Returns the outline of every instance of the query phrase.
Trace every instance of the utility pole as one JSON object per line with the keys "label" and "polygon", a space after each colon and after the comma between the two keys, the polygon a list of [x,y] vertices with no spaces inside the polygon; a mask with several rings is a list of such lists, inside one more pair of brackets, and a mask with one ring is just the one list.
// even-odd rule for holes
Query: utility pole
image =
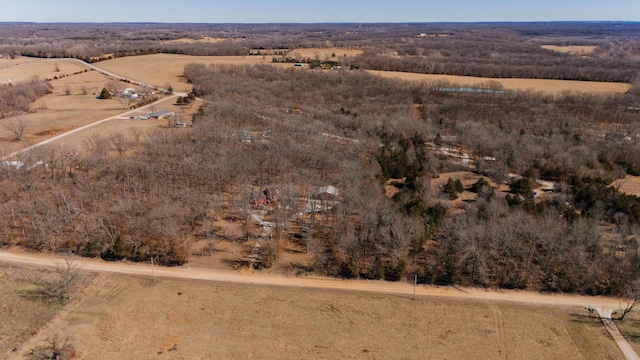
{"label": "utility pole", "polygon": [[417,274],[415,274],[414,277],[414,286],[413,299],[415,299],[416,292],[417,282]]}
{"label": "utility pole", "polygon": [[151,259],[151,263],[152,277],[153,281],[155,282],[154,265],[154,258],[152,255]]}

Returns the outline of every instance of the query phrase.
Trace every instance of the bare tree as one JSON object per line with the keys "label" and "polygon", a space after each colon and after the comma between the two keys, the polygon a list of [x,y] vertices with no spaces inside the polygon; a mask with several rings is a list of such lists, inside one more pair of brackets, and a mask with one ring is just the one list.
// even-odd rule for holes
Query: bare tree
{"label": "bare tree", "polygon": [[30,357],[35,360],[61,360],[74,358],[76,354],[75,353],[74,338],[71,334],[67,334],[56,331],[47,336],[47,337],[44,341],[45,345],[41,346],[34,350]]}
{"label": "bare tree", "polygon": [[20,141],[22,138],[27,127],[26,121],[21,117],[10,118],[5,120],[0,123],[0,126],[6,130],[12,133],[12,141]]}
{"label": "bare tree", "polygon": [[122,155],[127,151],[128,147],[127,140],[123,134],[121,133],[115,133],[110,136],[110,140],[113,145],[120,156],[121,155]]}
{"label": "bare tree", "polygon": [[240,228],[238,224],[232,223],[228,225],[227,225],[225,229],[224,230],[224,235],[227,240],[232,242],[233,246],[233,249],[232,251],[235,255],[235,245],[237,240],[240,236],[241,232]]}
{"label": "bare tree", "polygon": [[72,291],[72,286],[75,281],[79,276],[78,272],[78,268],[76,264],[71,260],[68,254],[65,254],[65,260],[63,264],[57,264],[56,271],[60,279],[63,290],[63,296],[70,300]]}
{"label": "bare tree", "polygon": [[129,109],[133,101],[133,97],[124,95],[120,95],[116,97],[119,103],[122,105],[123,109]]}
{"label": "bare tree", "polygon": [[105,86],[105,87],[110,93],[114,95],[122,89],[122,85],[119,81],[111,80],[113,81],[109,81]]}
{"label": "bare tree", "polygon": [[140,129],[136,127],[132,127],[130,130],[131,134],[132,135],[135,142],[137,144],[140,142],[141,138],[141,134]]}
{"label": "bare tree", "polygon": [[640,305],[640,279],[637,279],[627,286],[624,292],[625,305],[621,309],[621,313],[617,320],[623,321],[628,314],[636,310]]}

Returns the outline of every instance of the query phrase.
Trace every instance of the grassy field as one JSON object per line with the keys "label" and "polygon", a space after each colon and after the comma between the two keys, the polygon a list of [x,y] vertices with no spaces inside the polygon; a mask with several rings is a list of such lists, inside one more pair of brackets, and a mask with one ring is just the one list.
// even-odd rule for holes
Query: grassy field
{"label": "grassy field", "polygon": [[219,38],[215,38],[207,36],[205,36],[197,39],[185,38],[176,39],[172,40],[162,41],[163,44],[190,44],[199,43],[208,44],[217,43],[229,40],[231,39]]}
{"label": "grassy field", "polygon": [[[362,54],[364,50],[358,49],[350,49],[338,48],[332,47],[334,48],[315,48],[297,49],[289,53],[288,57],[295,58],[308,58],[322,60],[329,60],[333,59],[339,62],[341,58],[346,56],[351,57]],[[336,57],[332,57],[333,54]]]}
{"label": "grassy field", "polygon": [[151,55],[119,58],[96,63],[96,66],[100,67],[119,75],[131,78],[158,86],[163,86],[168,83],[177,91],[190,91],[192,87],[183,76],[184,66],[191,63],[214,64],[225,64],[248,65],[259,63],[263,61],[263,56],[195,56],[160,54]]}
{"label": "grassy field", "polygon": [[598,46],[585,46],[573,45],[569,46],[547,45],[540,46],[545,49],[557,52],[580,56],[585,55],[591,54]]}
{"label": "grassy field", "polygon": [[[150,108],[135,110],[128,116],[120,117],[74,133],[68,136],[55,140],[50,144],[65,146],[78,149],[82,149],[87,140],[96,134],[100,135],[107,138],[112,134],[120,133],[126,136],[129,141],[134,141],[134,129],[138,130],[141,138],[145,138],[145,132],[156,129],[169,128],[167,119],[151,119],[145,120],[131,119],[132,116],[147,115],[151,112]],[[198,110],[198,103],[188,108],[175,105],[175,98],[163,100],[154,106],[155,111],[164,110],[176,113],[174,119],[182,117],[190,124],[191,115]],[[172,131],[185,131],[187,128],[173,128]],[[117,113],[124,112],[121,108]]]}
{"label": "grassy field", "polygon": [[[31,112],[16,116],[24,121],[26,127],[22,141],[16,142],[11,141],[11,133],[4,128],[0,128],[0,147],[5,153],[17,150],[55,135],[104,118],[123,112],[122,107],[116,100],[99,100],[95,94],[100,89],[109,81],[107,77],[91,70],[90,72],[70,76],[49,82],[53,87],[52,93],[38,100],[31,105]],[[71,91],[70,95],[66,95],[65,90],[68,86]],[[83,94],[80,89],[87,88],[87,93]]]}
{"label": "grassy field", "polygon": [[11,79],[15,82],[27,81],[37,77],[43,80],[70,75],[76,72],[82,71],[87,68],[74,61],[63,59],[43,59],[19,58],[12,60],[4,60],[0,61],[0,76],[7,77]]}
{"label": "grassy field", "polygon": [[63,308],[62,303],[55,301],[43,301],[36,298],[33,292],[40,288],[33,283],[45,280],[51,277],[51,271],[39,269],[14,266],[0,263],[0,358],[4,358],[4,354],[12,352],[12,349],[20,345],[35,334]]}
{"label": "grassy field", "polygon": [[[598,320],[587,315],[586,310],[526,307],[483,302],[418,299],[387,295],[191,281],[159,280],[112,275],[103,275],[95,281],[92,289],[74,309],[58,317],[51,327],[73,335],[81,359],[150,359],[160,356],[167,359],[485,359],[509,358],[526,359],[618,359],[622,356]],[[41,334],[30,344],[39,344],[45,335]]]}
{"label": "grassy field", "polygon": [[627,340],[635,351],[640,354],[640,314],[636,313],[630,313],[625,319],[624,321],[615,321],[615,323],[621,333]]}
{"label": "grassy field", "polygon": [[640,196],[640,176],[627,175],[624,179],[614,181],[611,185],[619,189],[619,191],[627,194],[632,195]]}
{"label": "grassy field", "polygon": [[526,79],[504,78],[500,79],[460,76],[423,74],[385,71],[369,71],[370,73],[389,78],[396,78],[409,81],[422,81],[429,82],[446,81],[464,86],[472,86],[490,81],[494,81],[500,83],[507,90],[530,90],[539,91],[556,94],[566,91],[573,91],[603,93],[623,93],[630,90],[631,84],[622,83],[558,80],[536,79]]}

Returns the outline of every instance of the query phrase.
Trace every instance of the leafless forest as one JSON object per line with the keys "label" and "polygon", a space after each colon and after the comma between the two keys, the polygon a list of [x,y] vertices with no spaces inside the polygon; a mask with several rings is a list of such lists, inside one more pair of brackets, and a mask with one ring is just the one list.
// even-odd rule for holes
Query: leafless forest
{"label": "leafless forest", "polygon": [[[0,172],[0,243],[45,251],[69,250],[85,256],[146,261],[152,256],[171,266],[188,262],[191,241],[207,237],[226,242],[209,219],[223,216],[249,224],[250,206],[265,187],[275,186],[281,191],[274,217],[277,232],[260,257],[266,266],[277,259],[282,235],[306,248],[314,257],[307,270],[341,277],[398,280],[416,274],[422,283],[455,284],[598,294],[623,294],[640,276],[640,198],[620,192],[608,184],[629,174],[640,175],[639,113],[640,89],[636,84],[627,94],[601,95],[566,93],[556,96],[532,92],[509,92],[490,82],[476,92],[447,83],[414,84],[377,77],[355,69],[385,69],[446,74],[636,82],[640,50],[638,25],[628,24],[614,30],[609,25],[502,26],[440,25],[322,25],[236,26],[232,41],[206,45],[160,45],[160,41],[184,37],[187,31],[220,38],[230,33],[222,26],[168,25],[142,29],[136,25],[91,26],[91,35],[78,37],[84,25],[62,28],[53,25],[16,24],[0,26],[3,36],[0,51],[41,56],[101,57],[120,52],[124,55],[162,51],[195,54],[247,54],[251,51],[318,46],[356,46],[366,48],[364,55],[347,60],[353,70],[319,70],[283,69],[266,64],[247,67],[190,65],[183,70],[196,95],[207,100],[188,131],[165,128],[127,142],[123,136],[95,137],[87,144],[87,156],[79,160],[68,158],[68,149],[46,148],[23,156],[45,160],[49,167],[3,168]],[[449,200],[464,189],[452,181],[434,193],[431,183],[443,173],[472,170],[498,183],[510,182],[511,194],[498,197],[487,181],[479,181],[470,188],[479,197],[454,212]],[[599,46],[592,56],[580,57],[540,49],[540,43],[577,43]],[[305,209],[316,189],[329,184],[340,190],[339,200],[325,200],[318,211]],[[474,169],[442,155],[443,147],[468,152],[476,162]],[[552,194],[543,201],[535,200],[531,190],[539,179],[555,183]],[[390,179],[404,179],[396,184],[400,191],[392,197],[385,196],[384,184]],[[59,38],[51,47],[36,39]],[[445,34],[449,36],[416,37],[420,33]],[[237,240],[249,237],[249,226]],[[241,142],[243,134],[258,134]]]}

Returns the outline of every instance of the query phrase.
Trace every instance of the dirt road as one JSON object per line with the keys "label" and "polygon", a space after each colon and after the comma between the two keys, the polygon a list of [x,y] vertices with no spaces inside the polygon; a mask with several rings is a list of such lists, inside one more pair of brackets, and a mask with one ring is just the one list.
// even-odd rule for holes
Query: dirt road
{"label": "dirt road", "polygon": [[[171,268],[137,264],[130,264],[106,262],[99,260],[75,258],[74,261],[80,269],[87,271],[116,273],[123,274],[169,278],[195,279],[212,281],[293,287],[331,289],[351,291],[358,291],[413,296],[414,288],[411,284],[379,281],[345,280],[320,277],[287,277],[255,273],[245,274],[229,271],[223,271],[191,268],[187,267],[175,267]],[[437,297],[507,302],[536,305],[557,306],[597,307],[618,310],[624,302],[617,298],[551,294],[546,294],[524,291],[500,291],[471,288],[462,288],[427,286],[420,286],[416,288],[416,296]],[[23,264],[43,266],[54,266],[64,260],[53,256],[0,252],[0,261]]]}
{"label": "dirt road", "polygon": [[[151,277],[181,279],[193,279],[211,281],[291,287],[338,290],[390,294],[411,297],[414,293],[414,287],[406,283],[393,283],[381,281],[344,280],[332,278],[314,277],[287,277],[254,273],[241,274],[237,272],[181,267],[172,268],[153,266],[146,264],[129,264],[82,258],[74,258],[73,262],[81,270],[95,272],[104,272]],[[532,305],[595,308],[601,316],[605,325],[627,359],[640,359],[612,322],[610,316],[611,312],[621,308],[623,303],[619,298],[548,294],[523,291],[500,291],[471,288],[463,288],[424,286],[417,286],[415,290],[415,296],[422,297],[450,298],[454,299],[495,302],[507,302]],[[38,266],[53,267],[64,263],[63,259],[57,256],[4,252],[0,252],[0,261],[4,262]]]}
{"label": "dirt road", "polygon": [[629,342],[623,337],[618,328],[615,324],[612,319],[612,312],[610,308],[595,308],[599,315],[603,323],[607,330],[618,346],[624,355],[627,360],[640,360],[640,358],[631,346]]}

